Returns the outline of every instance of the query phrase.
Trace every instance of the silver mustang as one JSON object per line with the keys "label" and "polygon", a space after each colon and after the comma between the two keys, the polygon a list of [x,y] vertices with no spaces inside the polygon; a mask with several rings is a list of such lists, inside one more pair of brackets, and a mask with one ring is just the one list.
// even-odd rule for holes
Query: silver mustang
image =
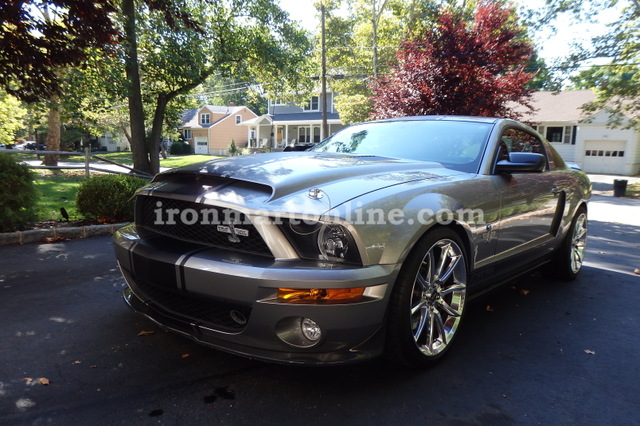
{"label": "silver mustang", "polygon": [[370,122],[348,127],[305,152],[270,153],[219,159],[162,173],[137,193],[135,223],[122,228],[114,237],[117,260],[129,287],[123,292],[126,303],[161,326],[218,349],[258,359],[288,363],[329,364],[358,361],[385,354],[395,361],[418,368],[441,358],[451,346],[459,330],[468,298],[536,267],[560,279],[576,279],[584,259],[587,228],[587,204],[592,187],[585,173],[568,167],[550,145],[530,127],[508,119],[430,116]]}

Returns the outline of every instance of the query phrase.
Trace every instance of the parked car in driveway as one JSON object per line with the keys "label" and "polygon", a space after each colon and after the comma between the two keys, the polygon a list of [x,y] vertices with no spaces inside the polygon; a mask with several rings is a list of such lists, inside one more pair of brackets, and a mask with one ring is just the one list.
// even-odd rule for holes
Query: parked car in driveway
{"label": "parked car in driveway", "polygon": [[529,127],[509,119],[430,116],[377,121],[350,126],[307,151],[263,154],[219,159],[162,173],[137,193],[135,223],[122,228],[114,237],[116,256],[128,286],[123,295],[128,304],[160,325],[215,348],[258,359],[301,364],[332,364],[359,361],[385,354],[397,362],[416,367],[428,365],[445,355],[456,339],[469,298],[538,266],[561,279],[574,280],[580,271],[585,251],[590,182],[583,172],[569,168],[545,139]]}

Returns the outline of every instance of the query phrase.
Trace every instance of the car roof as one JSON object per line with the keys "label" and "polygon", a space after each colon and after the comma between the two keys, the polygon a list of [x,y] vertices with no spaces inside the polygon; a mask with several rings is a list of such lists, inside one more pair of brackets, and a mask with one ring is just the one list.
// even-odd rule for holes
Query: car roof
{"label": "car roof", "polygon": [[487,123],[494,124],[500,121],[507,120],[507,119],[492,117],[465,116],[443,115],[427,115],[425,116],[413,116],[393,118],[373,121],[374,122],[384,122],[407,121],[454,121],[477,122]]}

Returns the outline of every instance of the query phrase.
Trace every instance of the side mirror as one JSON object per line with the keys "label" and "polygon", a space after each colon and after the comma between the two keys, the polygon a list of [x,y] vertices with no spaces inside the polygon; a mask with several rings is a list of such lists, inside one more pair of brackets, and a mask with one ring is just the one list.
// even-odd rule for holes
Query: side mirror
{"label": "side mirror", "polygon": [[496,163],[496,173],[520,173],[525,172],[532,173],[543,172],[546,168],[546,159],[543,154],[526,152],[511,152],[508,160],[501,160]]}

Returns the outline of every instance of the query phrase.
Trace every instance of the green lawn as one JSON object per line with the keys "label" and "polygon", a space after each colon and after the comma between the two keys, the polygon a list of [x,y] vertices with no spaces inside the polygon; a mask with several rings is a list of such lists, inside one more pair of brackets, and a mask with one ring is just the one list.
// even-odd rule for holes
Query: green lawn
{"label": "green lawn", "polygon": [[633,198],[640,198],[640,182],[637,183],[628,185],[626,191],[626,196]]}
{"label": "green lawn", "polygon": [[[75,201],[80,184],[85,180],[84,171],[77,171],[59,170],[55,171],[43,170],[38,170],[36,174],[35,185],[38,192],[37,213],[37,221],[41,222],[49,220],[62,220],[60,208],[64,207],[69,214],[71,221],[85,218],[77,210]],[[173,168],[209,160],[215,157],[207,155],[187,155],[185,156],[172,156],[167,159],[161,159],[161,167]],[[120,152],[116,153],[104,153],[99,155],[122,164],[132,165],[131,152]],[[64,161],[84,162],[84,157],[72,157],[75,159],[60,159]]]}
{"label": "green lawn", "polygon": [[[179,167],[199,162],[207,161],[216,158],[209,155],[186,155],[184,156],[170,156],[166,159],[160,159],[160,163],[161,167],[167,167],[172,168]],[[94,155],[122,164],[131,166],[133,164],[131,152],[123,152],[105,153],[95,152]],[[62,161],[66,161],[79,162],[84,163],[84,157],[78,157],[74,156]],[[103,163],[100,159],[93,157],[91,162]]]}
{"label": "green lawn", "polygon": [[160,160],[160,167],[167,167],[171,168],[180,167],[200,162],[208,161],[217,158],[210,155],[188,155],[184,156],[170,156],[169,158]]}
{"label": "green lawn", "polygon": [[83,219],[83,217],[77,210],[75,201],[79,186],[85,179],[83,173],[73,172],[54,172],[44,171],[37,174],[35,181],[35,186],[38,192],[38,198],[36,210],[37,216],[37,220],[40,222],[48,220],[62,220],[60,209],[63,206],[69,214],[71,220],[78,219]]}
{"label": "green lawn", "polygon": [[[206,161],[215,158],[215,157],[208,155],[187,155],[183,156],[170,156],[166,159],[160,159],[160,163],[162,167],[178,167],[198,162]],[[102,158],[126,165],[131,165],[133,164],[131,152],[93,152],[92,154]],[[62,157],[60,161],[84,163],[84,156],[71,156],[67,157]],[[98,163],[104,163],[98,158],[93,157],[91,161]]]}

